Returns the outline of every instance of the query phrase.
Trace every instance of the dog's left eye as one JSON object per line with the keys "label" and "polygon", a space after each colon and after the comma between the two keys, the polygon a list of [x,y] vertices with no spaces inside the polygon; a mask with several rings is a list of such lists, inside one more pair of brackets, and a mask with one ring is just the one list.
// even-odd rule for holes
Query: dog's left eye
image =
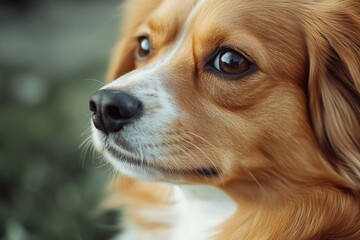
{"label": "dog's left eye", "polygon": [[224,49],[219,51],[218,51],[209,64],[211,67],[216,69],[218,73],[225,77],[233,78],[240,77],[248,73],[252,68],[253,64],[248,60],[241,54],[231,49]]}
{"label": "dog's left eye", "polygon": [[143,36],[138,38],[138,44],[139,42],[138,48],[136,53],[136,57],[139,61],[143,61],[147,60],[152,51],[152,45],[150,40],[147,36]]}

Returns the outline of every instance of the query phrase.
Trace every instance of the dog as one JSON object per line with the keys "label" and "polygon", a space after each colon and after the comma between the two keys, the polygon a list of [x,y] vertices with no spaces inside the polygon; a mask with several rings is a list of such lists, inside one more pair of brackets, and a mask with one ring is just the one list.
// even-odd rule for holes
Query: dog
{"label": "dog", "polygon": [[95,146],[120,175],[110,188],[111,193],[105,205],[123,209],[122,230],[117,239],[130,240],[153,239],[180,240],[230,239],[235,240],[274,239],[278,240],[343,239],[360,239],[360,0],[188,0],[184,1],[162,0],[129,0],[124,3],[121,36],[114,50],[107,77],[109,83],[95,93],[90,102],[93,141]]}

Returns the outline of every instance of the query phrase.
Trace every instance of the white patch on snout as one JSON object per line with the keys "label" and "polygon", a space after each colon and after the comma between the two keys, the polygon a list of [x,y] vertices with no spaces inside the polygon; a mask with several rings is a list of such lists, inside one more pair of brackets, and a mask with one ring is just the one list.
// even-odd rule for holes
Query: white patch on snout
{"label": "white patch on snout", "polygon": [[[163,85],[164,77],[156,73],[153,73],[149,75],[146,72],[140,71],[137,75],[124,76],[124,82],[131,78],[131,84],[126,85],[128,92],[140,100],[142,104],[143,112],[140,118],[128,125],[126,125],[119,135],[129,143],[134,148],[134,153],[138,156],[145,156],[153,162],[160,161],[164,158],[164,149],[160,150],[152,146],[164,144],[164,135],[171,130],[171,125],[179,116],[180,112],[175,105],[175,102],[170,94],[165,90]],[[122,89],[118,84],[115,89]],[[146,77],[148,81],[140,81]],[[109,88],[114,88],[110,84]]]}
{"label": "white patch on snout", "polygon": [[[124,88],[129,89],[128,92],[140,100],[143,107],[143,114],[140,118],[132,124],[125,127],[123,133],[123,137],[127,139],[134,138],[134,144],[155,144],[154,139],[152,139],[153,134],[162,129],[168,127],[178,115],[179,111],[176,107],[171,95],[166,91],[163,85],[164,77],[156,73],[149,74],[140,70],[139,73],[135,75],[125,75],[123,81],[118,80],[121,84],[116,84],[116,88],[111,84],[103,89],[122,89],[121,85],[123,85],[128,79],[131,83],[125,85]],[[136,137],[145,137],[150,140],[146,142]],[[148,81],[142,81],[145,77]],[[142,142],[136,142],[136,140],[140,141]]]}

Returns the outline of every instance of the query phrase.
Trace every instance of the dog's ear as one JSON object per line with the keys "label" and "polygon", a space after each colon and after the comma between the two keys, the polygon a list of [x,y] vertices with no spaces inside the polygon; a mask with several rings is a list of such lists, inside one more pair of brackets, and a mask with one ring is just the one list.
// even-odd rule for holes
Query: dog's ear
{"label": "dog's ear", "polygon": [[121,25],[120,38],[114,49],[110,62],[108,71],[105,79],[109,82],[119,77],[124,74],[134,70],[135,66],[135,52],[137,45],[137,40],[135,36],[136,31],[139,27],[154,10],[160,4],[161,0],[127,0],[121,7],[121,16],[122,21]]}
{"label": "dog's ear", "polygon": [[308,83],[309,105],[309,109],[314,130],[318,141],[328,156],[332,165],[338,173],[352,183],[356,188],[360,189],[360,1],[355,0],[351,1],[334,1],[323,3],[311,8],[318,10],[307,15],[306,20],[306,24],[307,44],[309,52],[309,78]]}

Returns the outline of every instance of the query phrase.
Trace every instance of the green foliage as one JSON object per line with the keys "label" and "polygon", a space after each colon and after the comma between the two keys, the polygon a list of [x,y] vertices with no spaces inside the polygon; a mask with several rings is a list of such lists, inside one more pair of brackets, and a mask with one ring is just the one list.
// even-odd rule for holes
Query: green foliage
{"label": "green foliage", "polygon": [[[116,211],[104,214],[98,207],[103,197],[105,187],[109,174],[102,159],[90,154],[82,156],[83,149],[79,149],[80,144],[89,136],[90,116],[88,108],[88,101],[91,95],[103,85],[98,81],[84,79],[93,78],[102,79],[108,62],[108,57],[117,35],[118,23],[117,8],[119,0],[103,1],[18,1],[0,7],[0,231],[0,240],[108,240],[117,230],[115,223],[118,217]],[[26,9],[20,5],[26,2]]]}
{"label": "green foliage", "polygon": [[[90,156],[85,157],[81,163],[81,151],[78,147],[85,137],[80,135],[89,127],[89,117],[87,107],[87,102],[92,93],[100,85],[87,81],[50,81],[38,80],[43,86],[45,93],[37,93],[44,95],[43,99],[35,103],[24,102],[18,95],[19,87],[9,80],[2,88],[1,95],[8,97],[1,102],[0,137],[0,235],[5,239],[35,239],[53,240],[76,239],[106,239],[111,231],[99,226],[108,221],[97,207],[104,193],[104,186],[106,178],[104,168],[94,169],[102,163],[100,159],[89,160]],[[29,76],[18,81],[32,81]]]}

